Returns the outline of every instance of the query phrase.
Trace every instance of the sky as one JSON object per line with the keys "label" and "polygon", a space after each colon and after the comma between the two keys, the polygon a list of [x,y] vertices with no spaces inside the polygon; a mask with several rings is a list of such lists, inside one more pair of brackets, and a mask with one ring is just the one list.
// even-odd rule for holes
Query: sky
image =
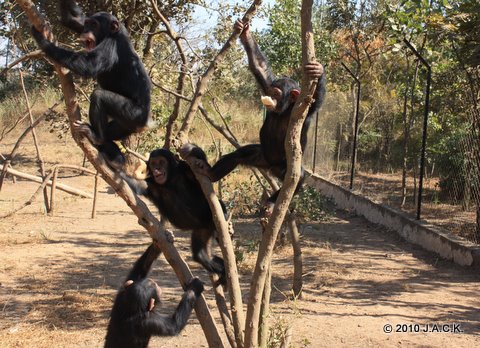
{"label": "sky", "polygon": [[[194,15],[194,19],[204,25],[206,29],[212,28],[216,25],[218,17],[214,11],[208,11],[203,7],[198,6],[195,10]],[[262,18],[255,16],[252,21],[252,28],[255,28],[255,30],[261,30],[267,28],[268,20],[267,18]],[[245,6],[249,6],[252,2],[252,0],[234,1],[236,0],[228,0],[228,3],[233,4],[231,5],[240,4]],[[276,0],[264,0],[262,3],[262,8],[265,8],[274,4]],[[215,4],[217,1],[210,1],[210,3]],[[213,4],[212,7],[216,7]]]}

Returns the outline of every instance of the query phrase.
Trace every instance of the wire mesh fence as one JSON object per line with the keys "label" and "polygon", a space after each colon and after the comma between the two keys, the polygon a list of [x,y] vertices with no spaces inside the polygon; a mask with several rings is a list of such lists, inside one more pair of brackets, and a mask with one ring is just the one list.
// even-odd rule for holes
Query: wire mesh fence
{"label": "wire mesh fence", "polygon": [[[308,143],[304,156],[304,163],[306,167],[330,181],[350,190],[352,175],[352,155],[356,154],[352,191],[376,202],[387,205],[416,218],[419,205],[420,165],[422,145],[423,121],[423,104],[417,106],[413,113],[402,113],[402,96],[392,95],[390,102],[396,104],[396,112],[390,113],[376,110],[374,115],[369,114],[370,110],[363,108],[359,119],[356,149],[353,148],[355,123],[356,88],[352,85],[351,91],[329,90],[324,106],[319,113],[317,122],[312,122]],[[480,124],[477,114],[473,111],[450,136],[443,138],[437,134],[431,139],[427,136],[420,218],[473,242],[480,243]],[[428,128],[435,127],[429,121]]]}

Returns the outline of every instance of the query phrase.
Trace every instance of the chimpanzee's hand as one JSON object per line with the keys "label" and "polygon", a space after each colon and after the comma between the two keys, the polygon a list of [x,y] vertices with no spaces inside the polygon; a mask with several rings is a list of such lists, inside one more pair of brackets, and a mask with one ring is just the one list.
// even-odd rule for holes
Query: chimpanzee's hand
{"label": "chimpanzee's hand", "polygon": [[323,65],[317,62],[313,61],[311,62],[310,62],[305,65],[304,72],[309,76],[313,78],[319,78],[323,75],[324,71],[324,69]]}
{"label": "chimpanzee's hand", "polygon": [[240,38],[242,41],[247,39],[248,35],[250,34],[249,27],[249,23],[245,24],[240,20],[242,19],[237,19],[234,25],[234,29],[241,31]]}
{"label": "chimpanzee's hand", "polygon": [[199,297],[204,290],[204,285],[202,281],[198,278],[194,277],[187,285],[186,288],[187,291],[190,290],[194,291],[196,297]]}
{"label": "chimpanzee's hand", "polygon": [[38,31],[33,25],[31,28],[32,35],[35,40],[40,48],[43,49],[47,46],[50,42],[47,38],[50,31],[48,25],[44,26],[44,27],[42,32]]}

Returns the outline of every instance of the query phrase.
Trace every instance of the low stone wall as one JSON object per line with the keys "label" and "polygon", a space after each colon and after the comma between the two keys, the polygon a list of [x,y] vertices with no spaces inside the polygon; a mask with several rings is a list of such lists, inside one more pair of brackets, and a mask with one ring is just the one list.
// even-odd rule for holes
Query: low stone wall
{"label": "low stone wall", "polygon": [[470,266],[480,269],[480,246],[460,238],[439,227],[429,224],[424,221],[412,219],[403,213],[381,204],[376,203],[366,198],[330,182],[317,175],[309,175],[306,179],[305,183],[333,200],[339,208],[348,210],[364,217],[371,222],[382,225],[396,232],[408,241],[421,246],[426,249],[434,252],[446,259],[452,260],[459,265]]}

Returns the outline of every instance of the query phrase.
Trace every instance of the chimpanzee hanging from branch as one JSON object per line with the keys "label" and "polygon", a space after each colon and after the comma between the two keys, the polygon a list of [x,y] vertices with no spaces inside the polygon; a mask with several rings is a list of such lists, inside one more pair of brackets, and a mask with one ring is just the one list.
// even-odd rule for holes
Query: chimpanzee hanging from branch
{"label": "chimpanzee hanging from branch", "polygon": [[89,17],[85,16],[74,0],[61,0],[60,9],[62,23],[67,27],[80,35],[80,39],[84,42],[86,52],[75,52],[61,48],[46,39],[46,32],[40,33],[32,26],[32,33],[39,46],[45,53],[51,59],[81,76],[96,79],[99,85],[90,96],[90,105],[89,114],[90,126],[79,121],[74,124],[78,131],[85,134],[100,151],[106,154],[109,162],[115,166],[121,166],[124,162],[124,158],[114,140],[121,140],[136,132],[140,132],[147,127],[150,120],[150,104],[151,82],[141,60],[132,47],[126,28],[111,14],[104,12],[98,12]]}
{"label": "chimpanzee hanging from branch", "polygon": [[161,308],[161,290],[155,281],[147,277],[153,262],[159,257],[161,251],[152,243],[134,265],[123,285],[118,292],[112,310],[104,347],[109,348],[142,348],[147,347],[151,336],[173,336],[178,334],[185,326],[194,306],[196,301],[204,289],[203,283],[197,278],[193,278],[186,286],[182,298],[175,311],[172,315],[166,315]]}
{"label": "chimpanzee hanging from branch", "polygon": [[[265,120],[260,131],[260,144],[250,144],[239,148],[235,151],[222,157],[216,164],[211,167],[205,162],[197,161],[200,171],[214,181],[222,179],[239,165],[251,166],[268,170],[279,179],[283,180],[286,173],[286,164],[285,142],[286,134],[293,107],[300,92],[300,88],[297,82],[290,78],[283,77],[275,79],[266,59],[251,34],[249,28],[249,24],[244,25],[241,21],[237,20],[235,24],[236,29],[242,30],[240,39],[247,53],[250,69],[260,86],[263,95],[261,99],[267,110]],[[314,78],[319,78],[314,96],[315,100],[310,107],[302,129],[301,138],[301,147],[304,152],[307,140],[307,131],[314,114],[320,109],[325,97],[325,86],[326,82],[323,65],[315,61],[308,63],[305,67],[305,73]],[[280,191],[276,191],[268,199],[266,207],[266,215],[270,214]],[[303,182],[304,172],[302,167],[302,175],[295,192],[299,190]]]}

